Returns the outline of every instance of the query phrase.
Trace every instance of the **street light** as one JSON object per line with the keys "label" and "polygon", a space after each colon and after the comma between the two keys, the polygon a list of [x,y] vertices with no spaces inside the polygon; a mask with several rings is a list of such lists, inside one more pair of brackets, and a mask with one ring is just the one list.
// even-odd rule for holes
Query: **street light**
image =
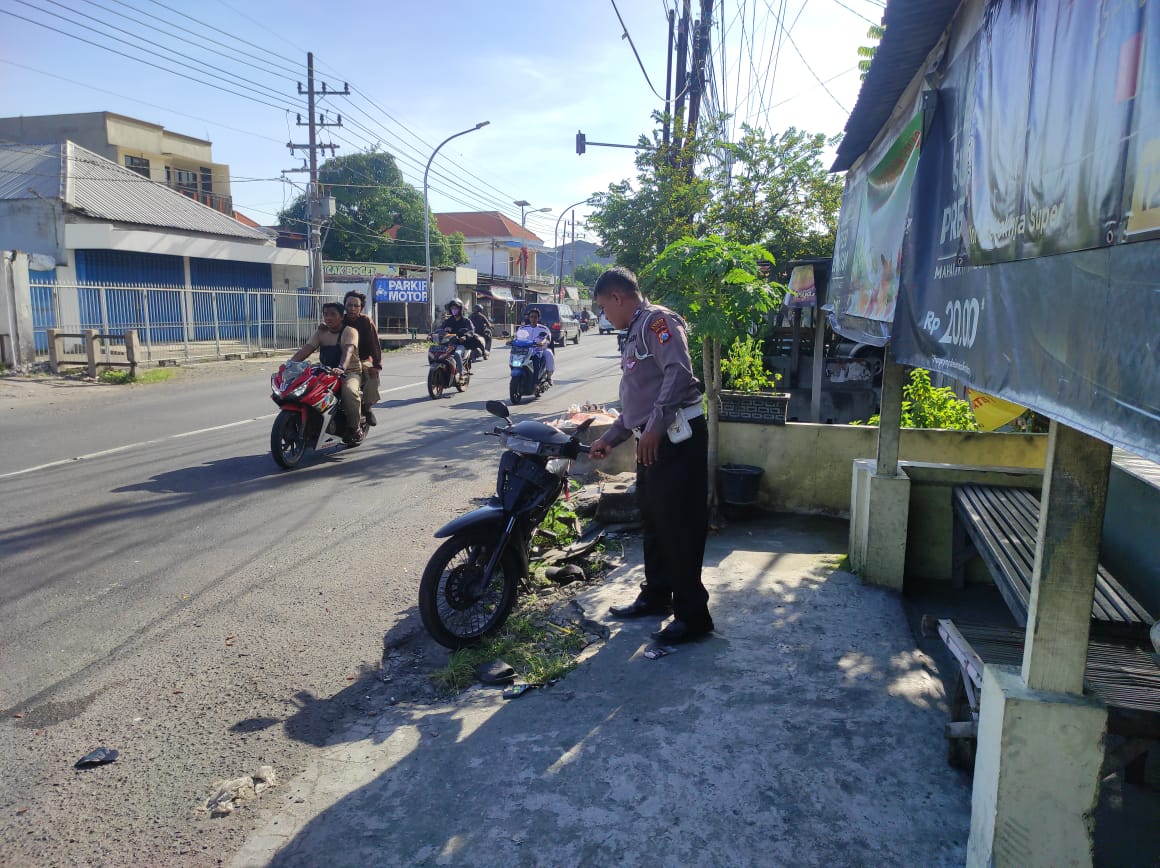
{"label": "street light", "polygon": [[521,243],[522,277],[522,294],[525,307],[527,303],[526,297],[527,269],[526,242],[524,236],[526,224],[526,217],[527,213],[543,213],[550,212],[552,209],[548,207],[533,209],[529,212],[530,203],[525,200],[517,200],[512,203],[521,208]]}
{"label": "street light", "polygon": [[593,198],[589,197],[565,208],[557,219],[554,231],[554,251],[557,258],[557,270],[558,274],[556,286],[556,293],[557,301],[563,301],[560,297],[562,282],[562,270],[563,264],[557,240],[557,235],[560,222],[567,214],[571,210],[584,204],[592,204]]}
{"label": "street light", "polygon": [[458,137],[480,129],[491,122],[483,121],[470,128],[452,135],[444,140],[435,148],[426,164],[423,180],[425,254],[426,278],[431,321],[431,327],[434,328],[435,322],[435,301],[433,292],[429,234],[430,212],[428,201],[428,174],[432,163],[439,150],[450,141]]}

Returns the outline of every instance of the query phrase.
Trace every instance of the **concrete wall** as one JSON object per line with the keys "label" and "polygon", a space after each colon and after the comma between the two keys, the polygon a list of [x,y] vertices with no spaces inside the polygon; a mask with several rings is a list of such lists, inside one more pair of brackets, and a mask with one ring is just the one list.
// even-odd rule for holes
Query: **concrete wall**
{"label": "concrete wall", "polygon": [[45,199],[20,199],[0,201],[0,249],[23,251],[29,253],[43,254],[54,258],[59,265],[68,262],[68,254],[64,244],[63,213],[60,200],[45,193]]}
{"label": "concrete wall", "polygon": [[[849,516],[853,461],[858,458],[874,458],[877,450],[877,427],[792,423],[781,426],[729,422],[721,423],[720,462],[759,466],[765,470],[758,495],[763,506],[778,511]],[[1046,435],[1001,434],[974,432],[904,429],[901,435],[900,461],[1043,469],[1046,452]]]}
{"label": "concrete wall", "polygon": [[[45,144],[68,139],[110,160],[117,161],[117,148],[109,142],[104,111],[83,113],[9,118],[0,119],[0,139],[29,144]],[[51,193],[58,196],[58,190]]]}
{"label": "concrete wall", "polygon": [[1160,514],[1160,487],[1155,478],[1154,466],[1143,468],[1151,473],[1134,472],[1133,466],[1143,459],[1129,459],[1120,467],[1120,456],[1116,456],[1110,472],[1100,562],[1155,616],[1160,617],[1160,561],[1156,536],[1157,518]]}

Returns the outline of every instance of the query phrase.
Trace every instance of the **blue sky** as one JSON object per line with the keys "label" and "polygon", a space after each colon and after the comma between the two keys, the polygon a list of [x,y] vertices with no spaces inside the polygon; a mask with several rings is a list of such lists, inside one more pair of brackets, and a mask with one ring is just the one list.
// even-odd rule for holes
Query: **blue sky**
{"label": "blue sky", "polygon": [[[307,113],[295,86],[305,82],[306,51],[315,54],[316,87],[352,85],[352,96],[326,98],[320,107],[343,116],[343,129],[332,131],[341,155],[375,146],[395,154],[407,180],[421,188],[423,168],[435,145],[449,135],[486,119],[490,124],[441,148],[429,175],[430,201],[434,211],[499,210],[519,220],[518,198],[553,212],[528,214],[527,225],[550,245],[559,218],[567,206],[634,174],[631,150],[590,147],[584,156],[575,155],[575,133],[582,129],[592,141],[630,143],[652,129],[651,112],[663,109],[622,34],[626,28],[656,91],[664,93],[667,11],[677,0],[611,0],[502,0],[488,5],[460,0],[305,3],[290,0],[0,0],[0,117],[106,110],[140,118],[213,142],[214,160],[230,164],[235,207],[262,223],[272,223],[306,176],[280,173],[302,163],[285,148],[287,140],[305,141],[306,130],[294,127],[296,112]],[[773,132],[790,125],[830,135],[841,131],[858,95],[857,47],[867,43],[866,28],[882,16],[882,0],[715,0],[712,38],[716,104]],[[184,63],[179,75],[146,65],[141,60],[169,66]],[[146,46],[113,29],[119,27],[155,44]]]}

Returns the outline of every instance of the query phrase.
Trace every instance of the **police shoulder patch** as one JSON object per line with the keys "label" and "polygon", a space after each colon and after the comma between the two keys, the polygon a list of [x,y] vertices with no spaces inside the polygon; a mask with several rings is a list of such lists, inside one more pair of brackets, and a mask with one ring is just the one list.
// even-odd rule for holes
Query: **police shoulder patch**
{"label": "police shoulder patch", "polygon": [[671,339],[671,333],[665,316],[660,316],[650,322],[649,327],[657,336],[658,339],[662,344]]}

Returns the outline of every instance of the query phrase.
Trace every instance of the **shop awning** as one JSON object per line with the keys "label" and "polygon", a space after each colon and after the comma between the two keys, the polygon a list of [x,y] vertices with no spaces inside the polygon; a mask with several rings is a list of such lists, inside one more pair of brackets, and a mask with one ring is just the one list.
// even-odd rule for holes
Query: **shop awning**
{"label": "shop awning", "polygon": [[566,296],[569,300],[578,301],[580,297],[578,288],[573,286],[564,286],[563,288]]}
{"label": "shop awning", "polygon": [[482,297],[489,297],[493,299],[508,302],[514,302],[515,300],[510,289],[506,287],[491,286],[489,287],[481,287],[475,291]]}

